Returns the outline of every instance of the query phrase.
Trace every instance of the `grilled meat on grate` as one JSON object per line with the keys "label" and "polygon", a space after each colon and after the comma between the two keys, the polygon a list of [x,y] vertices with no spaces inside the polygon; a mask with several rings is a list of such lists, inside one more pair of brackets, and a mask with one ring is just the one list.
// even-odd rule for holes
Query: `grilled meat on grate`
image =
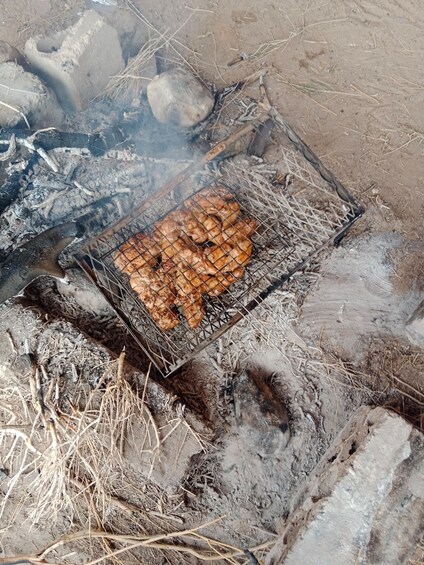
{"label": "grilled meat on grate", "polygon": [[220,186],[203,190],[185,202],[184,207],[173,211],[152,226],[150,233],[137,233],[120,246],[113,257],[116,266],[130,276],[130,285],[144,304],[156,324],[165,331],[175,328],[179,323],[175,307],[179,307],[190,328],[195,329],[202,323],[205,313],[202,295],[219,296],[244,275],[244,270],[251,258],[253,247],[250,237],[258,227],[256,221],[250,218],[240,219],[240,208],[230,191]]}

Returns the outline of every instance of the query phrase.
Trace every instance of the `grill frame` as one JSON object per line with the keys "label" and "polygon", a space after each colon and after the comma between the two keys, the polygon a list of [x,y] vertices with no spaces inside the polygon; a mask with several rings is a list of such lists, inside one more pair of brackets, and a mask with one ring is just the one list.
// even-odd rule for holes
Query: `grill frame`
{"label": "grill frame", "polygon": [[[279,115],[275,120],[280,138],[281,162],[290,171],[297,171],[295,180],[309,188],[316,188],[319,199],[325,194],[326,206],[330,206],[332,213],[322,212],[317,204],[312,206],[301,194],[287,194],[287,187],[279,189],[272,187],[268,179],[259,172],[239,169],[231,161],[223,165],[222,177],[217,179],[209,174],[201,179],[194,192],[184,195],[188,198],[209,184],[222,184],[236,194],[247,216],[255,216],[254,206],[246,205],[246,196],[257,200],[257,208],[264,215],[267,204],[275,225],[287,231],[279,235],[281,243],[279,254],[285,265],[277,265],[278,251],[266,273],[264,258],[260,259],[262,269],[258,270],[258,263],[261,253],[265,258],[272,249],[269,239],[260,246],[261,229],[254,238],[254,258],[247,268],[247,276],[253,280],[249,288],[246,277],[236,282],[222,297],[205,300],[207,315],[199,329],[192,332],[183,330],[183,324],[170,332],[161,332],[150,317],[143,304],[130,289],[127,278],[111,265],[110,257],[114,250],[138,231],[143,231],[172,210],[172,205],[165,206],[166,199],[174,199],[177,208],[180,204],[177,192],[160,189],[157,194],[163,196],[145,205],[139,214],[131,214],[86,244],[77,257],[78,263],[104,296],[142,350],[163,376],[168,377],[219,337],[251,311],[276,289],[282,286],[326,246],[341,239],[346,232],[363,213],[363,209],[286,122]],[[291,256],[282,257],[283,242],[290,241]],[[166,185],[174,187],[184,175],[179,174]],[[261,285],[252,273],[255,268],[261,281]],[[153,339],[158,330],[164,339]],[[155,209],[158,207],[165,210],[161,217]],[[217,303],[221,306],[220,315],[212,316],[218,312]],[[135,319],[133,307],[138,308],[138,314]],[[126,302],[130,296],[132,302],[129,307]],[[327,221],[334,214],[335,221]],[[261,216],[260,225],[266,224]],[[157,330],[152,330],[151,324],[156,326]]]}

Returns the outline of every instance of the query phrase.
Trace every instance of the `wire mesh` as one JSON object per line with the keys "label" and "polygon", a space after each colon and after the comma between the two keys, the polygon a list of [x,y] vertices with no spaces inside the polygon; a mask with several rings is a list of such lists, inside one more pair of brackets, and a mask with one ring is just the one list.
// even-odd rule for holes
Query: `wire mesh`
{"label": "wire mesh", "polygon": [[[181,203],[181,195],[175,191],[153,204],[135,219],[130,218],[119,230],[91,242],[80,262],[114,308],[145,352],[164,376],[168,375],[221,335],[300,268],[327,243],[351,224],[359,214],[353,203],[342,200],[315,168],[283,136],[275,158],[275,170],[266,172],[246,161],[229,160],[213,175],[208,177],[208,185],[198,190],[193,181],[193,193]],[[282,184],[275,183],[282,170],[286,181]]]}

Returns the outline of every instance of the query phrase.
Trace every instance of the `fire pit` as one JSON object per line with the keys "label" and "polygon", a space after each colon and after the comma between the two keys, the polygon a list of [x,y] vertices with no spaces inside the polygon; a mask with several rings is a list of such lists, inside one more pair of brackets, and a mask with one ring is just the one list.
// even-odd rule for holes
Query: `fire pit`
{"label": "fire pit", "polygon": [[[276,142],[272,150],[272,162],[265,164],[246,157],[236,157],[224,162],[220,167],[195,174],[190,166],[186,173],[178,176],[116,224],[88,243],[78,256],[78,262],[103,294],[139,345],[163,376],[168,376],[216,339],[264,300],[271,292],[285,283],[327,244],[340,238],[362,213],[362,209],[342,186],[280,116],[274,118],[274,138]],[[151,232],[156,224],[174,211],[181,209],[190,197],[208,186],[212,188],[218,184],[226,187],[240,208],[241,216],[255,220],[256,228],[252,237],[253,251],[242,277],[217,296],[203,296],[204,315],[199,326],[193,328],[175,307],[173,311],[178,320],[172,329],[162,330],[131,286],[129,277],[114,263],[114,257],[121,246],[137,234]]]}

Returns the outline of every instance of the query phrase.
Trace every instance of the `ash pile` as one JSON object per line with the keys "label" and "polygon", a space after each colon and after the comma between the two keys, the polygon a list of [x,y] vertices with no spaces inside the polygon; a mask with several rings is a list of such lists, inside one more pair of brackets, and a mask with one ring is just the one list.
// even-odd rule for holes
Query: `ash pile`
{"label": "ash pile", "polygon": [[[0,107],[2,179],[0,194],[0,285],[1,313],[0,472],[2,540],[3,555],[31,562],[84,563],[102,562],[153,563],[297,563],[311,553],[311,537],[328,538],[334,500],[358,485],[349,481],[349,464],[363,474],[389,436],[394,445],[376,465],[373,485],[359,489],[353,508],[356,521],[338,562],[357,563],[356,540],[368,563],[397,563],[400,549],[388,538],[391,505],[398,505],[400,514],[419,516],[420,493],[407,498],[415,488],[421,461],[407,455],[408,444],[416,452],[423,437],[407,423],[379,409],[357,408],[376,399],[362,387],[333,388],[342,370],[292,329],[305,297],[315,283],[319,262],[329,244],[339,243],[364,210],[301,139],[271,103],[266,92],[266,72],[260,71],[220,91],[183,65],[165,66],[167,43],[135,7],[123,10],[109,3],[92,2],[96,9],[86,10],[69,29],[28,40],[23,54],[3,42],[0,80],[7,93]],[[177,292],[188,285],[177,281],[186,270],[202,279],[201,292],[190,277],[189,302]],[[161,298],[165,281],[169,305],[148,300],[161,273]],[[387,475],[410,478],[410,485],[381,489]],[[171,223],[178,232],[171,251],[163,243],[163,230]],[[181,227],[188,215],[197,219],[196,232]],[[231,239],[245,242],[243,260]],[[418,536],[418,526],[402,532],[412,540]],[[363,512],[372,517],[364,528],[358,517]],[[323,547],[316,563],[330,563]],[[383,540],[380,550],[369,541],[373,536]],[[141,278],[140,260],[151,278]],[[212,237],[206,219],[219,229]],[[216,259],[220,246],[231,250]],[[320,500],[327,500],[326,514],[321,512]],[[148,257],[139,251],[142,237]],[[235,216],[225,225],[227,209]],[[367,425],[374,442],[362,433]]]}

